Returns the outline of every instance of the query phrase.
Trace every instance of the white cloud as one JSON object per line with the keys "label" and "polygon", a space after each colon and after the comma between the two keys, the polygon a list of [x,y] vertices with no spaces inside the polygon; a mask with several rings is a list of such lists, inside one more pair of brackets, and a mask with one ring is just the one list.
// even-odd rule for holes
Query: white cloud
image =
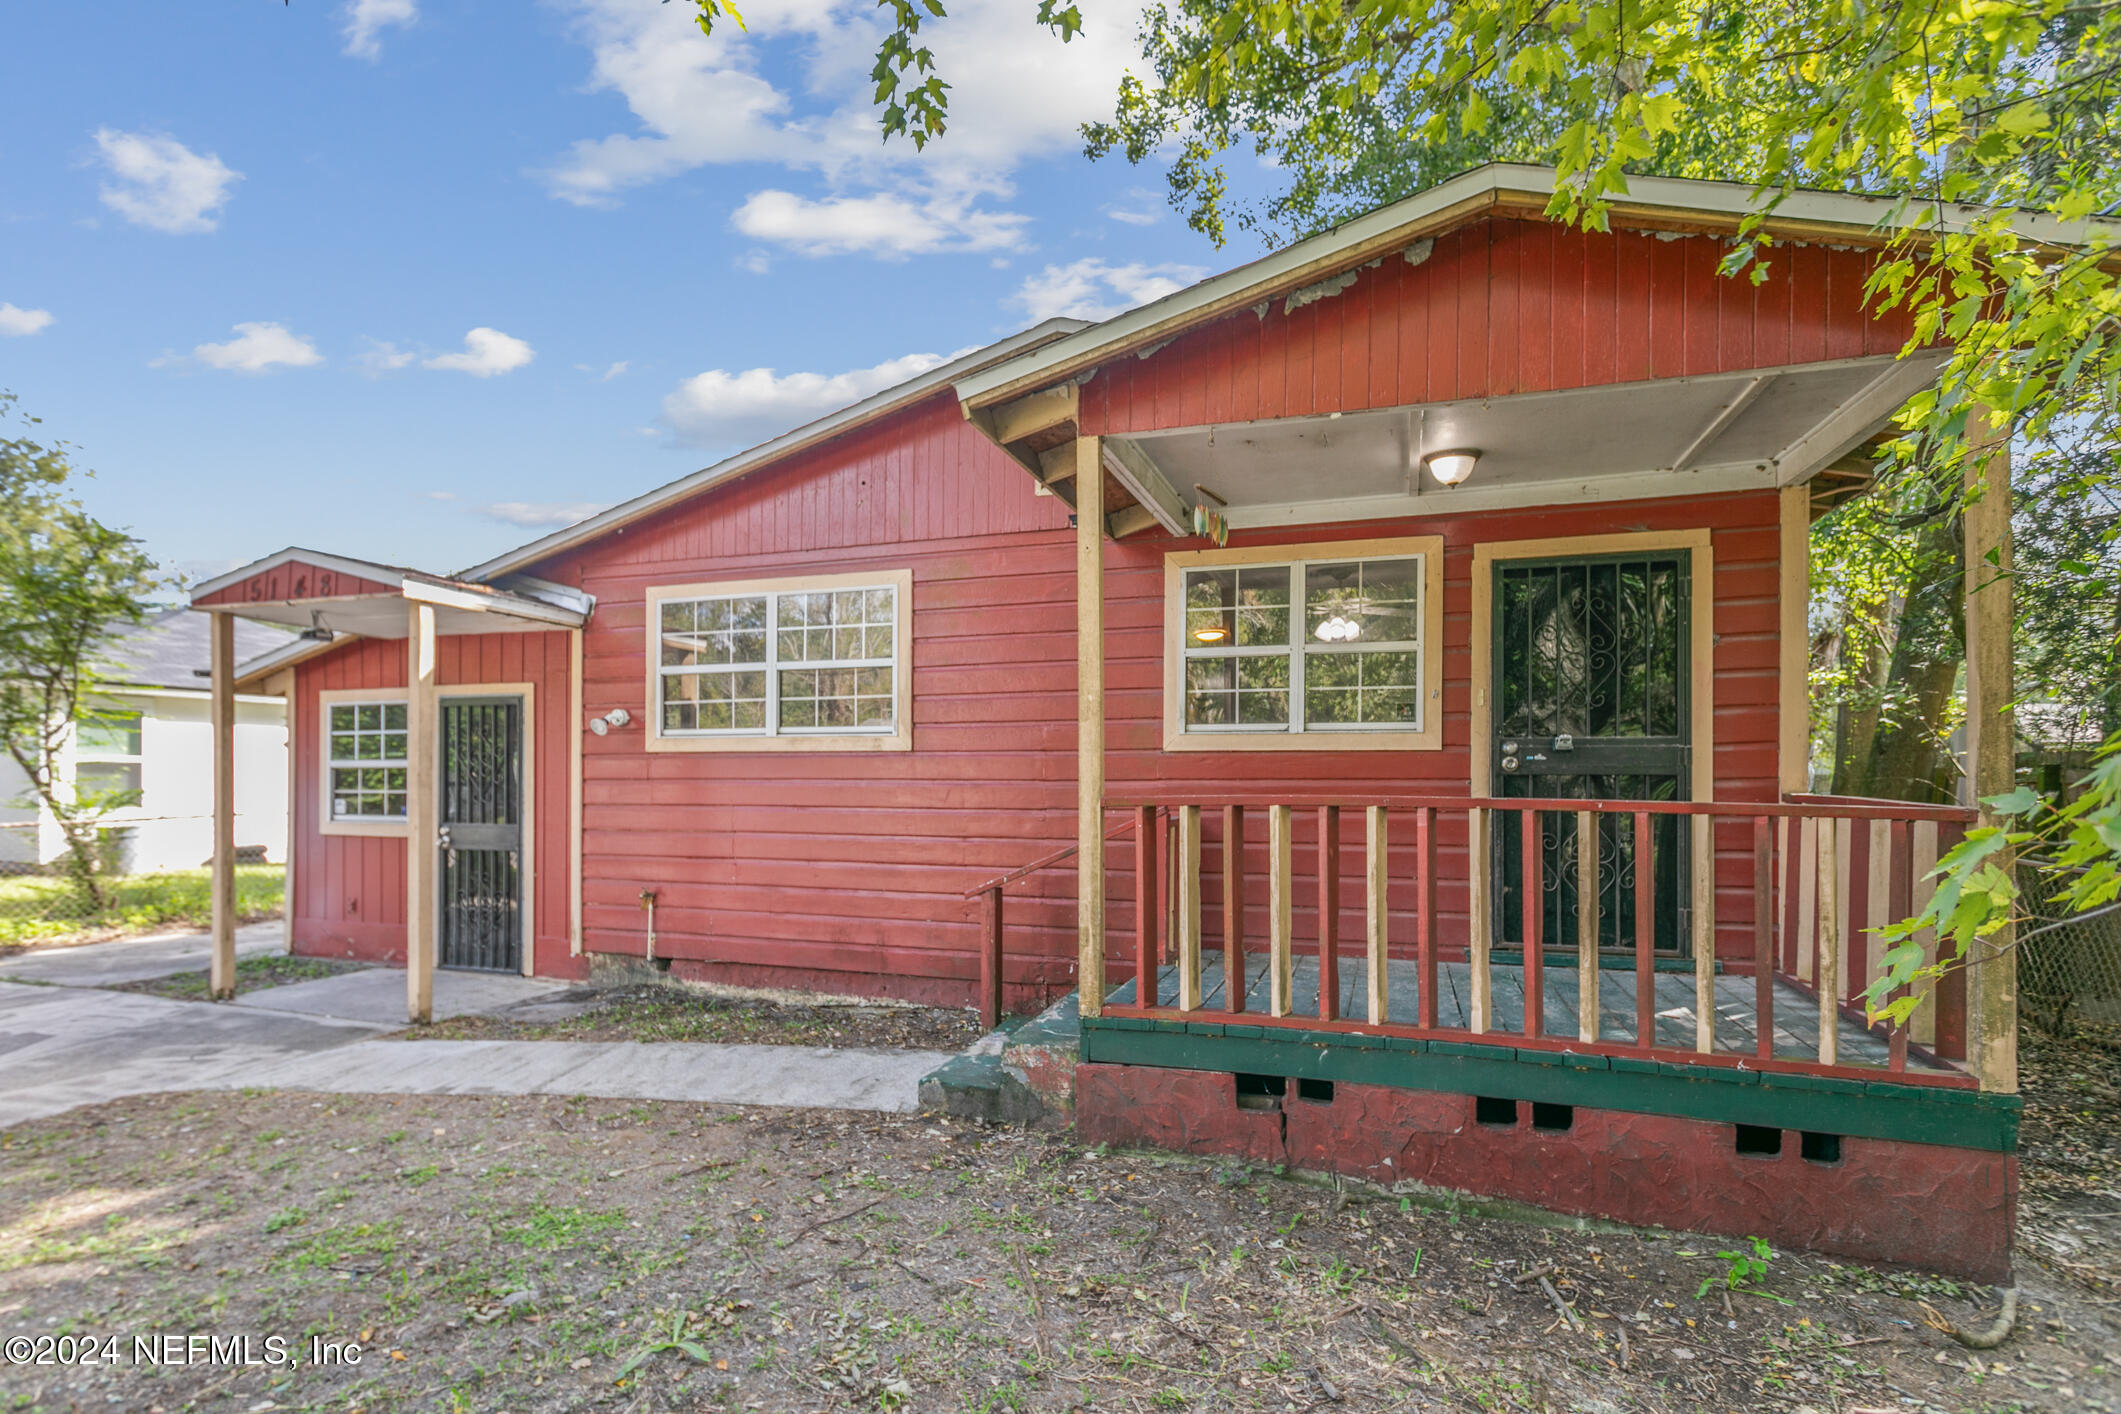
{"label": "white cloud", "polygon": [[0,303],[0,336],[26,337],[37,334],[54,322],[54,316],[46,309],[22,309],[11,303]]}
{"label": "white cloud", "polygon": [[621,360],[613,362],[601,372],[593,366],[579,363],[574,365],[576,370],[595,377],[601,382],[608,382],[627,373],[629,366],[628,361]]}
{"label": "white cloud", "polygon": [[692,446],[721,447],[762,440],[906,381],[961,356],[967,349],[946,355],[913,354],[873,366],[834,374],[801,372],[779,375],[767,367],[736,372],[716,368],[689,378],[663,400],[663,420],[681,442]]}
{"label": "white cloud", "polygon": [[1028,216],[975,209],[973,199],[957,194],[914,199],[894,193],[812,200],[784,191],[768,189],[752,194],[731,218],[740,233],[811,256],[867,252],[889,257],[952,250],[981,250],[1018,247]]}
{"label": "white cloud", "polygon": [[418,356],[413,352],[399,349],[393,342],[368,339],[368,346],[355,360],[364,372],[374,376],[408,367]]}
{"label": "white cloud", "polygon": [[749,31],[725,24],[708,40],[693,27],[694,6],[647,0],[570,0],[593,63],[588,87],[622,96],[637,120],[633,130],[576,142],[544,175],[554,196],[582,205],[613,206],[627,190],[712,164],[763,163],[814,176],[822,190],[794,196],[787,181],[754,194],[737,213],[737,229],[809,255],[872,252],[892,257],[930,250],[988,249],[1019,244],[1026,218],[1007,209],[1015,166],[1030,157],[1075,149],[1082,121],[1110,115],[1120,73],[1140,59],[1133,39],[1145,0],[1120,0],[1099,9],[1075,41],[1066,45],[1028,20],[1018,0],[964,0],[923,32],[951,89],[949,130],[918,152],[908,140],[881,144],[869,70],[883,23],[867,0],[793,0],[747,13]]}
{"label": "white cloud", "polygon": [[[260,373],[276,367],[308,367],[324,362],[324,358],[308,338],[294,334],[278,322],[242,322],[233,326],[237,338],[221,343],[202,343],[193,349],[189,358],[214,369],[247,373]],[[166,366],[182,362],[182,358],[166,355],[153,361],[153,366]]]}
{"label": "white cloud", "polygon": [[1134,204],[1126,206],[1111,204],[1104,207],[1103,212],[1109,219],[1125,224],[1144,227],[1157,224],[1165,213],[1164,209],[1157,201],[1154,194],[1141,188],[1133,188],[1128,194]]}
{"label": "white cloud", "polygon": [[432,357],[423,361],[423,368],[464,372],[482,378],[505,374],[530,363],[535,355],[530,344],[489,327],[481,326],[471,330],[465,335],[465,351]]}
{"label": "white cloud", "polygon": [[1027,277],[1009,302],[1020,307],[1032,323],[1060,315],[1101,321],[1132,307],[1158,299],[1205,277],[1205,268],[1180,264],[1112,264],[1097,258],[1085,258],[1066,265],[1049,265],[1037,274]]}
{"label": "white cloud", "polygon": [[242,178],[212,153],[198,154],[170,136],[102,129],[94,133],[103,163],[112,179],[99,189],[102,202],[134,224],[173,234],[209,232],[217,228],[220,212],[234,183]]}
{"label": "white cloud", "polygon": [[490,503],[481,509],[485,515],[508,524],[528,529],[558,528],[577,523],[606,509],[606,503],[580,502],[511,502]]}
{"label": "white cloud", "polygon": [[349,56],[375,60],[380,57],[379,32],[387,26],[410,26],[417,18],[417,0],[350,0],[343,11],[346,42],[343,52]]}

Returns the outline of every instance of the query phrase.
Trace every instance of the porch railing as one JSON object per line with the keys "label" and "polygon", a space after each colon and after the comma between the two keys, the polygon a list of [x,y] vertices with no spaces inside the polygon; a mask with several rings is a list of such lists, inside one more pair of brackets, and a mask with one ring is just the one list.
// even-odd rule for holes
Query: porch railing
{"label": "porch railing", "polygon": [[[1966,1087],[1966,987],[1955,971],[1902,1026],[1870,1026],[1859,998],[1879,973],[1883,948],[1875,931],[1926,902],[1928,870],[1975,818],[1964,809],[1809,795],[1769,804],[1415,796],[1237,798],[1159,792],[1153,799],[1107,801],[1127,816],[1106,838],[1132,831],[1133,854],[1108,852],[1107,898],[1124,927],[1107,926],[1107,957],[1124,962],[1132,933],[1133,997],[1106,997],[1106,1014],[1344,1031],[1847,1077]],[[1600,906],[1574,909],[1573,937],[1548,937],[1551,896],[1566,886]],[[1515,885],[1498,879],[1497,857],[1515,852]],[[1574,878],[1548,878],[1551,856]],[[1629,1004],[1600,1006],[1626,986]]]}

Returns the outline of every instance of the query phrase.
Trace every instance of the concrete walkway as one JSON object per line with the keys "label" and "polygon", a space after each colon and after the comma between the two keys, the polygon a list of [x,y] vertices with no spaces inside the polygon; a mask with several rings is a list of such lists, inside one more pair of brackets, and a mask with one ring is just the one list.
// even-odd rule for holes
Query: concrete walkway
{"label": "concrete walkway", "polygon": [[949,1053],[700,1043],[447,1041],[372,1040],[248,1069],[219,1081],[221,1087],[261,1086],[338,1093],[564,1095],[905,1112],[916,1108],[919,1080],[949,1058]]}
{"label": "concrete walkway", "polygon": [[[0,1128],[129,1095],[170,1091],[261,1087],[337,1093],[546,1094],[897,1111],[914,1110],[920,1078],[950,1057],[944,1052],[846,1050],[762,1045],[384,1040],[379,1035],[404,1028],[404,972],[381,967],[246,993],[227,1005],[108,990],[111,985],[197,969],[206,963],[205,935],[177,935],[28,954],[0,963]],[[437,1017],[550,1007],[550,997],[565,984],[501,975],[443,971],[435,976]],[[243,929],[238,952],[270,952],[280,947],[280,924]]]}
{"label": "concrete walkway", "polygon": [[[406,974],[401,968],[376,967],[238,994],[232,1005],[364,1022],[394,1030],[408,1025]],[[440,970],[435,973],[431,1013],[437,1021],[459,1016],[497,1012],[540,1000],[573,984],[506,974]]]}
{"label": "concrete walkway", "polygon": [[[0,980],[42,982],[72,986],[108,986],[160,978],[181,972],[206,969],[210,959],[210,936],[202,932],[169,932],[99,943],[35,950],[0,960]],[[235,935],[238,958],[284,950],[284,926],[276,919],[240,927]]]}

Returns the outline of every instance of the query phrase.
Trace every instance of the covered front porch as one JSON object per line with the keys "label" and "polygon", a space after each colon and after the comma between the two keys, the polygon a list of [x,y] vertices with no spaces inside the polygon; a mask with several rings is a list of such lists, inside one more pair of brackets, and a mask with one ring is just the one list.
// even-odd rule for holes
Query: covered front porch
{"label": "covered front porch", "polygon": [[[215,836],[210,987],[216,999],[232,996],[235,984],[232,723],[236,691],[271,678],[288,685],[291,832],[311,843],[367,852],[368,859],[325,859],[321,847],[289,852],[289,943],[297,942],[298,861],[366,881],[345,909],[364,916],[326,920],[335,927],[389,930],[402,937],[407,1016],[417,1023],[433,1019],[438,964],[492,972],[530,973],[538,876],[533,828],[539,760],[534,699],[552,673],[534,664],[556,656],[563,675],[570,655],[524,649],[545,635],[577,636],[591,606],[580,591],[529,579],[493,586],[292,547],[194,587],[190,607],[210,615]],[[232,627],[238,618],[295,628],[285,646],[239,666]],[[361,665],[326,686],[310,670],[331,653]]]}
{"label": "covered front porch", "polygon": [[[1535,173],[1488,168],[962,382],[966,414],[1076,513],[1079,730],[1075,916],[1082,1028],[1075,1117],[1086,1137],[1256,1156],[1381,1180],[1430,1182],[1612,1218],[1770,1237],[1965,1271],[2007,1270],[2015,1170],[2015,993],[2008,936],[1988,939],[1897,1027],[1869,1019],[1888,926],[1925,902],[1933,866],[2011,783],[2008,576],[1968,575],[1967,789],[1959,802],[1916,804],[1810,795],[1808,532],[1815,517],[1867,486],[1896,410],[1935,381],[1944,355],[1863,302],[1878,209],[1827,201],[1759,283],[1719,275],[1729,194],[1699,183],[1646,183],[1609,233],[1555,228]],[[2008,452],[1992,430],[1975,456],[1966,563],[2008,567]],[[1879,1195],[1921,1192],[1941,1243]],[[1004,946],[1004,878],[988,890],[990,935]]]}

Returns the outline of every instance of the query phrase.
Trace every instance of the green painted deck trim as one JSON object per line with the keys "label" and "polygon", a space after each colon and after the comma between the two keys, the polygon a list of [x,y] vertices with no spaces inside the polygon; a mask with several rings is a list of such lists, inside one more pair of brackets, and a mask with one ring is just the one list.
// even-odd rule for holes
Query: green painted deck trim
{"label": "green painted deck trim", "polygon": [[1381,1037],[1258,1028],[1230,1027],[1220,1036],[1198,1034],[1184,1025],[1137,1018],[1096,1018],[1083,1021],[1084,1061],[1331,1080],[1447,1093],[1485,1095],[1603,1109],[2001,1152],[2015,1152],[2020,1108],[2019,1097],[1880,1081],[1876,1082],[1524,1050],[1501,1045],[1432,1041],[1409,1047]]}

